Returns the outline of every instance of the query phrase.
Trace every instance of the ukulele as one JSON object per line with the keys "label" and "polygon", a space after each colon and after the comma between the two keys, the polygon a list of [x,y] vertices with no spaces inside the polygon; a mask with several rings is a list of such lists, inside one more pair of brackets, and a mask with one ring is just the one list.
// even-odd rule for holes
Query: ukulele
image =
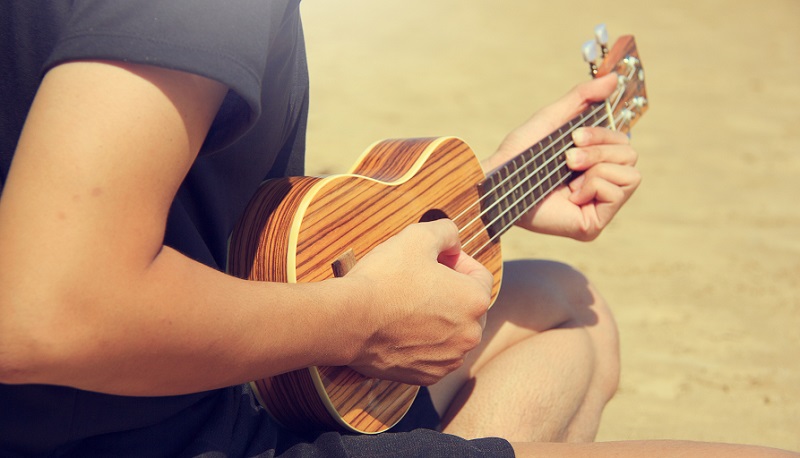
{"label": "ukulele", "polygon": [[[618,75],[618,88],[607,100],[592,105],[544,139],[487,176],[470,147],[455,137],[383,140],[369,147],[348,174],[323,177],[292,177],[270,180],[259,187],[230,237],[228,273],[254,281],[287,282],[316,282],[343,275],[360,257],[410,224],[450,217],[458,226],[463,250],[483,264],[493,275],[492,302],[501,288],[502,264],[499,237],[550,193],[579,175],[567,167],[564,152],[572,146],[571,131],[583,126],[601,126],[627,132],[647,108],[643,72],[633,36],[621,36],[609,52],[604,26],[595,29],[596,39],[584,45],[584,55],[595,77],[615,71]],[[347,367],[308,367],[250,383],[260,403],[283,425],[296,431],[331,430],[372,434],[388,430],[407,413],[420,387],[367,377]]]}

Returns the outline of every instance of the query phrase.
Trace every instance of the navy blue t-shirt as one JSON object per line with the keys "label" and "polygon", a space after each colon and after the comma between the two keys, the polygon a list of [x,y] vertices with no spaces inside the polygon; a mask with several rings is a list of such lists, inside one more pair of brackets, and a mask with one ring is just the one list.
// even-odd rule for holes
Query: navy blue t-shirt
{"label": "navy blue t-shirt", "polygon": [[[43,74],[58,63],[82,59],[105,59],[150,64],[199,74],[225,83],[230,89],[214,122],[199,157],[183,183],[169,213],[164,243],[205,264],[220,269],[225,267],[227,237],[255,188],[266,178],[302,174],[308,91],[308,81],[298,0],[241,1],[189,0],[108,2],[84,0],[27,0],[19,2],[2,2],[0,20],[0,191],[5,181],[24,121]],[[141,438],[175,452],[193,440],[211,411],[226,407],[219,404],[239,405],[242,387],[190,395],[155,398],[111,396],[63,387],[0,385],[0,448],[31,454],[74,448],[84,438],[125,432],[131,443]],[[138,439],[129,431],[145,431]],[[137,454],[137,447],[129,446],[130,453]]]}

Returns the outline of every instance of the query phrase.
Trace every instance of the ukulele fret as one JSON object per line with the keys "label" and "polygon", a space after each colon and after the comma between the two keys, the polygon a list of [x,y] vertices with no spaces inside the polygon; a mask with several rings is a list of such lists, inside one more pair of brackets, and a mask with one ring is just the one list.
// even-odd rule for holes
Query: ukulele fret
{"label": "ukulele fret", "polygon": [[581,114],[559,128],[547,137],[488,175],[478,187],[481,196],[482,219],[491,238],[498,237],[504,233],[525,213],[533,208],[543,199],[557,188],[579,176],[581,172],[571,171],[566,164],[566,151],[574,145],[571,134],[577,128],[587,126],[613,126],[604,109],[605,103],[592,104]]}

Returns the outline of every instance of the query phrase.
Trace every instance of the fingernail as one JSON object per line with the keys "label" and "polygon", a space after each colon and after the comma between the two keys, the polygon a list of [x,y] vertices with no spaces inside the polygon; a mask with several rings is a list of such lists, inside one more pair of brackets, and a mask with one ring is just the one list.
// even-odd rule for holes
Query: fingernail
{"label": "fingernail", "polygon": [[577,128],[572,133],[572,138],[576,145],[582,145],[586,143],[590,138],[590,134],[588,130],[584,128]]}
{"label": "fingernail", "polygon": [[575,148],[571,148],[565,152],[567,163],[570,168],[573,168],[581,165],[585,159],[586,153],[579,149]]}

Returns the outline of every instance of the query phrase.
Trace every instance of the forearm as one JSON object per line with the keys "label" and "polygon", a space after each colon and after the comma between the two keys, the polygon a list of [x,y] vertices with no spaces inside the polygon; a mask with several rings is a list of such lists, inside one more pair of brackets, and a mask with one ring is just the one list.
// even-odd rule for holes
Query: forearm
{"label": "forearm", "polygon": [[17,361],[6,370],[7,382],[60,384],[109,393],[136,395],[160,395],[192,392],[239,383],[311,365],[347,363],[348,351],[348,326],[342,317],[354,317],[358,295],[341,280],[305,285],[290,285],[239,280],[194,262],[166,247],[145,270],[107,269],[88,276],[82,284],[56,290],[42,278],[36,292],[4,284],[3,315],[0,343],[6,361]]}

